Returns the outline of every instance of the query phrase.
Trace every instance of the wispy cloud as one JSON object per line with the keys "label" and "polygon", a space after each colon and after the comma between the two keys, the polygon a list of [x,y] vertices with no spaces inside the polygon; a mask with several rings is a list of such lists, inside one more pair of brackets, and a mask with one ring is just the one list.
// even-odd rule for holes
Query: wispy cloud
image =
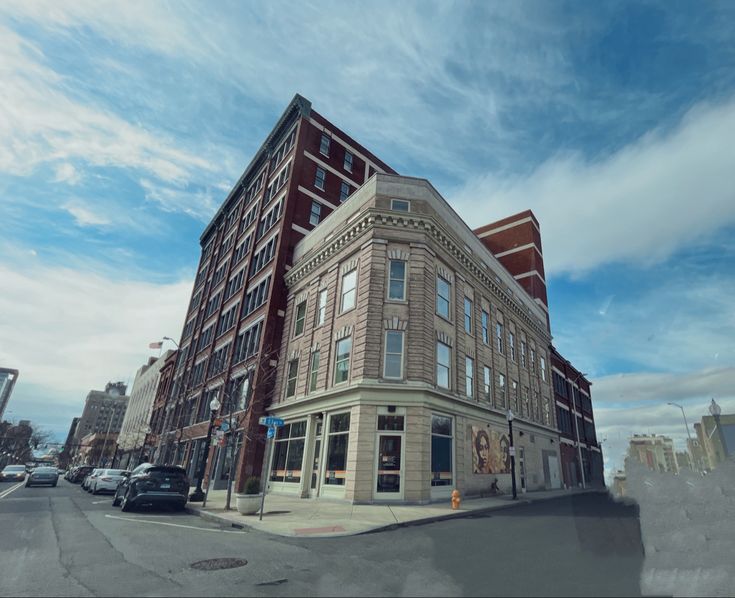
{"label": "wispy cloud", "polygon": [[107,216],[95,212],[87,206],[83,205],[80,201],[75,200],[66,203],[62,207],[73,216],[76,222],[80,226],[106,226],[112,223]]}

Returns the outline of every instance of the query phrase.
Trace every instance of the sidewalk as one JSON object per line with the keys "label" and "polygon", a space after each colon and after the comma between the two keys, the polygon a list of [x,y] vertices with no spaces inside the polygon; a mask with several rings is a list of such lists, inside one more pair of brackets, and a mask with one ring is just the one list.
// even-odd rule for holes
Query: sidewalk
{"label": "sidewalk", "polygon": [[232,510],[225,512],[226,490],[210,491],[206,506],[202,508],[199,503],[188,503],[186,507],[190,513],[229,526],[248,528],[282,536],[297,537],[330,537],[354,535],[401,526],[414,525],[505,508],[582,493],[607,491],[606,489],[583,489],[542,491],[519,494],[515,502],[510,495],[484,498],[470,498],[462,501],[460,510],[452,511],[450,500],[426,505],[356,505],[323,499],[305,499],[273,494],[266,495],[263,521],[259,521],[259,515],[240,515],[235,508],[235,497],[233,493],[231,504]]}

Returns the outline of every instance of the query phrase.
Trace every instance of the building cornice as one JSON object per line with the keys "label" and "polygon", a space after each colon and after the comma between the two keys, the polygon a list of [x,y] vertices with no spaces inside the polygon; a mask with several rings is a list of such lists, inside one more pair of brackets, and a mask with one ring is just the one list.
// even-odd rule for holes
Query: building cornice
{"label": "building cornice", "polygon": [[500,302],[546,341],[550,342],[551,338],[545,324],[533,317],[513,300],[491,276],[489,267],[481,267],[468,255],[467,251],[456,242],[433,217],[419,214],[399,214],[368,208],[363,214],[309,255],[295,264],[293,268],[284,276],[287,287],[291,288],[334,256],[342,249],[377,226],[386,227],[407,228],[424,232],[447,251],[467,270],[475,276]]}

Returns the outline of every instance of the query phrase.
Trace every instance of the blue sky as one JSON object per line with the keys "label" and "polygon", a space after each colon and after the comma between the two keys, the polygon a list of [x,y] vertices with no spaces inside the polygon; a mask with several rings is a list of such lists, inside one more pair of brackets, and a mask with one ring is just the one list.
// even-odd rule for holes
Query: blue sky
{"label": "blue sky", "polygon": [[32,418],[62,437],[89,389],[102,387],[110,379],[129,380],[148,354],[147,343],[164,335],[178,337],[198,255],[198,236],[295,92],[303,94],[323,114],[404,174],[428,178],[473,227],[531,207],[541,222],[554,338],[558,349],[591,377],[601,439],[607,438],[607,466],[618,465],[627,434],[649,430],[684,438],[680,413],[665,404],[672,399],[684,404],[692,421],[702,415],[711,395],[735,412],[735,309],[735,186],[731,182],[735,159],[735,7],[732,3],[666,2],[605,3],[563,2],[474,3],[238,2],[6,2],[0,3],[0,247],[0,363],[22,370],[10,408],[12,418]]}

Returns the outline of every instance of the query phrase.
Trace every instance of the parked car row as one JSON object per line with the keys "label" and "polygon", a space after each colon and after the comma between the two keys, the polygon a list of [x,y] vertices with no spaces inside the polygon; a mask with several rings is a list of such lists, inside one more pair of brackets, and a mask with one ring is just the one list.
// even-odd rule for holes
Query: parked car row
{"label": "parked car row", "polygon": [[146,505],[168,505],[182,510],[188,500],[189,482],[185,469],[179,466],[159,465],[148,463],[143,463],[131,471],[115,469],[94,468],[90,466],[82,466],[70,469],[65,478],[72,483],[80,483],[83,490],[93,493],[111,492],[113,496],[112,506],[121,506],[123,511],[129,511],[136,507]]}

